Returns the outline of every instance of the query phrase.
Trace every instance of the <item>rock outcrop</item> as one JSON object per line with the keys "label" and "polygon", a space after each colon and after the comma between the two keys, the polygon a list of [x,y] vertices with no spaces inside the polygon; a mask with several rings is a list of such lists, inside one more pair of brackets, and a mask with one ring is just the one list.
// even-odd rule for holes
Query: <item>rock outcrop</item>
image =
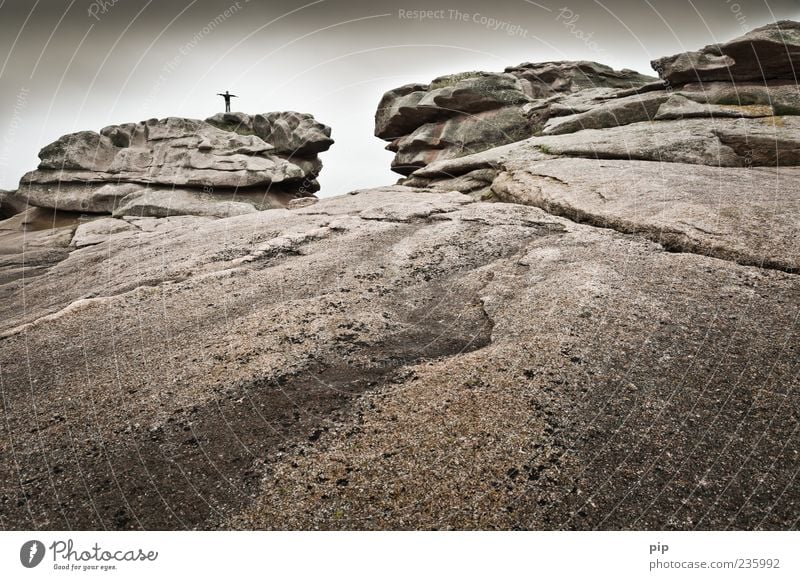
{"label": "rock outcrop", "polygon": [[18,191],[0,193],[0,280],[13,280],[39,273],[65,258],[72,249],[92,242],[96,236],[72,236],[81,225],[104,216],[162,218],[185,215],[224,218],[288,206],[293,200],[314,200],[322,164],[317,155],[332,146],[331,129],[315,120],[311,115],[292,112],[277,112],[264,114],[220,113],[204,121],[174,117],[106,127],[99,132],[85,131],[64,136],[40,150],[40,167],[22,177]]}
{"label": "rock outcrop", "polygon": [[31,278],[48,271],[51,266],[66,258],[71,250],[73,234],[83,219],[81,215],[71,212],[60,212],[31,206],[0,222],[0,287],[7,282]]}
{"label": "rock outcrop", "polygon": [[[25,253],[0,254],[0,366],[3,394],[0,446],[0,511],[6,529],[777,529],[795,529],[798,521],[797,376],[800,369],[800,263],[797,250],[800,219],[800,130],[792,86],[780,73],[758,82],[667,85],[595,65],[551,63],[518,67],[500,75],[470,75],[389,93],[377,114],[382,133],[420,131],[413,173],[400,184],[328,198],[293,196],[282,208],[250,212],[239,198],[185,196],[195,185],[173,183],[171,202],[199,215],[161,215],[146,195],[107,204],[108,211],[90,219],[32,206],[0,224]],[[229,154],[209,157],[209,175],[225,178],[224,159],[239,147],[260,148],[268,121],[274,146],[252,157],[311,156],[328,138],[306,117],[230,116],[209,119],[209,134],[224,133]],[[481,134],[469,118],[517,113],[538,126],[537,135],[496,146],[492,130],[470,155],[440,142],[435,149],[421,128],[430,123],[459,135]],[[110,132],[81,141],[101,148],[47,153],[83,166],[62,171],[91,175],[108,172],[126,135]],[[782,71],[777,60],[764,70]]]}
{"label": "rock outcrop", "polygon": [[316,178],[323,167],[317,155],[331,146],[330,128],[315,121],[311,115],[289,112],[250,116],[242,113],[219,114],[204,121],[180,118],[168,118],[106,127],[98,133],[87,131],[66,135],[41,150],[39,168],[22,177],[17,194],[31,205],[65,211],[103,214],[153,216],[192,214],[224,216],[282,206],[290,199],[312,195],[319,188]]}
{"label": "rock outcrop", "polygon": [[713,81],[735,82],[762,81],[766,79],[784,79],[796,83],[799,71],[796,64],[800,61],[800,23],[792,21],[781,21],[755,29],[740,37],[725,43],[710,45],[698,51],[684,53],[654,60],[652,66],[664,80],[673,85],[681,85],[687,83]]}
{"label": "rock outcrop", "polygon": [[[396,153],[392,169],[406,176],[432,163],[458,158],[529,138],[579,133],[579,137],[553,143],[552,149],[569,155],[677,161],[682,155],[663,141],[688,139],[693,145],[684,160],[691,163],[741,165],[751,152],[765,157],[751,160],[754,165],[797,165],[797,126],[783,117],[800,115],[796,64],[800,54],[800,24],[784,21],[757,29],[728,43],[706,47],[700,51],[652,61],[662,81],[630,71],[618,71],[590,62],[530,63],[507,69],[504,73],[465,73],[438,78],[429,85],[411,84],[385,93],[376,114],[375,135],[390,142],[386,148]],[[704,122],[649,126],[650,121],[702,119],[715,119],[714,125]],[[726,122],[725,119],[760,119],[777,120],[772,131],[759,122]],[[631,125],[626,131],[596,135],[585,132]],[[778,140],[774,148],[763,140]],[[540,140],[543,146],[551,147],[550,141]]]}
{"label": "rock outcrop", "polygon": [[25,210],[27,206],[25,202],[14,194],[15,192],[0,190],[0,220],[4,220]]}
{"label": "rock outcrop", "polygon": [[[710,255],[731,257],[741,263],[765,265],[794,272],[798,269],[796,252],[791,250],[795,227],[780,215],[784,208],[795,208],[800,160],[800,92],[793,77],[798,45],[796,22],[781,22],[758,29],[719,48],[729,70],[724,76],[717,69],[698,65],[693,77],[677,75],[677,67],[701,60],[698,54],[712,54],[716,48],[658,60],[653,63],[665,81],[627,90],[607,90],[583,102],[580,110],[548,118],[538,135],[524,140],[451,159],[437,159],[414,171],[402,184],[444,190],[455,189],[479,198],[532,204],[564,216],[625,231],[644,233],[663,242],[669,237],[680,248]],[[751,216],[748,248],[762,248],[754,253],[730,243],[741,225],[741,208],[752,205],[753,191],[764,193],[762,182],[776,181],[769,198],[758,197]],[[764,77],[756,80],[745,68],[747,50],[760,56]]]}
{"label": "rock outcrop", "polygon": [[390,142],[387,149],[396,153],[392,169],[404,175],[436,160],[454,158],[523,139],[539,133],[548,119],[591,107],[592,100],[611,93],[616,89],[641,87],[656,80],[628,70],[616,71],[604,65],[583,61],[571,62],[527,63],[506,69],[504,73],[471,72],[440,77],[427,84],[410,84],[387,92],[379,105],[375,120],[375,136]]}

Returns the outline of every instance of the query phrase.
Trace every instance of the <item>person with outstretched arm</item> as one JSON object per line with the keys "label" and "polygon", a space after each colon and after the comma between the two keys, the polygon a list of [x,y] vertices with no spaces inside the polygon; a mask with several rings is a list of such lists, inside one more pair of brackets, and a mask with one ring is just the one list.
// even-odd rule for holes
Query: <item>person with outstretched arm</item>
{"label": "person with outstretched arm", "polygon": [[237,95],[232,94],[231,95],[227,89],[225,93],[218,93],[218,95],[223,97],[225,101],[225,112],[228,113],[231,111],[230,106],[230,99],[233,97],[237,97]]}

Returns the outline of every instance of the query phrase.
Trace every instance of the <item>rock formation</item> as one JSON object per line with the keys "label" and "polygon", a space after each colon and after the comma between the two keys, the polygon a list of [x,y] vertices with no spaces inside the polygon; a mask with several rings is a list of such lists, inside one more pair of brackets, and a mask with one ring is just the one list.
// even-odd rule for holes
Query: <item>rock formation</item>
{"label": "rock formation", "polygon": [[[786,62],[796,66],[797,43],[787,45],[788,62],[775,44],[755,42],[769,79],[658,82],[588,63],[527,64],[499,75],[471,74],[388,92],[378,111],[376,133],[405,142],[397,147],[405,183],[322,199],[296,197],[282,208],[231,215],[120,215],[113,191],[100,195],[85,182],[70,191],[106,208],[105,215],[45,226],[53,211],[33,207],[1,223],[27,228],[25,257],[7,251],[0,288],[0,374],[3,389],[0,497],[5,528],[581,529],[794,529],[798,520],[797,452],[800,286],[797,244],[800,215],[800,174],[796,86],[786,80]],[[240,171],[254,180],[280,175],[293,184],[291,153],[309,157],[326,142],[309,118],[212,117],[203,127],[210,141],[217,130],[228,137],[190,170],[223,180]],[[98,144],[73,153],[63,142],[43,156],[81,167],[39,169],[91,176],[108,175],[128,133],[121,129],[80,141]],[[469,119],[523,115],[535,133],[508,142]],[[462,139],[474,133],[476,153],[436,139],[437,130]],[[237,155],[275,162],[271,169],[238,169]],[[779,22],[752,37],[774,37],[797,25]],[[168,167],[151,173],[187,180],[188,170]],[[123,154],[127,175],[136,175],[134,154]],[[189,205],[239,202],[190,198]],[[139,207],[159,202],[141,195]],[[742,47],[724,53],[734,61]]]}
{"label": "rock formation", "polygon": [[707,46],[699,51],[685,53],[653,60],[652,66],[666,82],[674,85],[697,82],[712,81],[735,82],[753,82],[760,83],[767,79],[781,79],[797,82],[797,64],[800,59],[800,23],[791,21],[780,21],[774,24],[755,29],[740,37],[725,43]]}
{"label": "rock formation", "polygon": [[[797,164],[797,127],[793,118],[786,127],[764,130],[764,121],[733,121],[737,119],[769,119],[800,114],[800,97],[795,66],[800,48],[800,30],[795,22],[781,22],[755,30],[740,38],[695,52],[655,60],[652,65],[664,81],[627,71],[618,72],[593,62],[527,63],[500,73],[463,73],[435,79],[430,85],[411,84],[386,92],[376,114],[375,135],[390,142],[387,148],[396,153],[392,168],[405,176],[436,161],[453,159],[533,137],[574,133],[588,129],[604,129],[659,120],[717,119],[713,126],[704,121],[659,126],[658,130],[675,139],[674,143],[651,142],[654,133],[650,125],[638,125],[621,133],[592,134],[582,133],[574,139],[538,141],[544,146],[563,154],[609,158],[638,158],[708,164],[743,165],[751,152],[768,158],[751,160],[754,165],[774,165],[776,152],[763,141],[775,138],[784,141],[777,146],[787,157],[780,164]],[[685,137],[698,146],[676,153]]]}
{"label": "rock formation", "polygon": [[19,198],[12,192],[0,190],[0,220],[4,220],[25,210],[26,206],[25,202]]}
{"label": "rock formation", "polygon": [[[693,71],[693,81],[674,73],[678,64],[718,50],[714,48],[653,61],[666,82],[592,96],[583,110],[548,118],[538,135],[500,147],[451,159],[438,159],[414,171],[402,184],[445,191],[455,189],[477,198],[529,204],[573,220],[645,236],[669,248],[793,272],[800,272],[800,259],[795,249],[796,213],[800,208],[800,91],[792,78],[795,55],[800,48],[796,22],[778,22],[720,46],[730,69],[725,83],[718,68],[701,67]],[[746,46],[752,46],[771,76],[755,81],[732,57],[738,54],[740,63],[746,61]],[[786,44],[768,39],[782,38]]]}
{"label": "rock formation", "polygon": [[23,176],[17,194],[33,206],[86,213],[164,217],[170,215],[196,214],[222,217],[241,214],[283,205],[291,198],[309,196],[318,190],[317,177],[323,165],[316,155],[331,146],[330,128],[315,121],[311,115],[285,112],[251,116],[241,113],[218,114],[204,121],[179,118],[168,118],[106,127],[98,133],[87,131],[66,135],[42,149],[38,169]]}
{"label": "rock formation", "polygon": [[526,63],[506,69],[504,73],[470,72],[440,77],[427,84],[411,84],[386,92],[376,112],[375,135],[391,143],[386,148],[396,153],[392,167],[396,172],[407,175],[416,169],[437,160],[454,158],[523,139],[540,132],[548,119],[591,108],[593,100],[621,88],[640,87],[657,80],[628,70],[618,71],[594,62],[550,62],[546,63]]}
{"label": "rock formation", "polygon": [[41,149],[39,168],[24,175],[16,192],[0,192],[0,210],[5,221],[0,221],[0,281],[32,275],[62,259],[76,245],[72,237],[79,225],[105,215],[119,218],[191,215],[224,218],[287,205],[293,200],[309,198],[320,188],[316,179],[323,166],[317,155],[332,145],[330,128],[316,121],[311,115],[292,112],[276,112],[251,116],[243,113],[221,113],[202,121],[175,117],[106,127],[98,133],[87,131],[66,135]]}

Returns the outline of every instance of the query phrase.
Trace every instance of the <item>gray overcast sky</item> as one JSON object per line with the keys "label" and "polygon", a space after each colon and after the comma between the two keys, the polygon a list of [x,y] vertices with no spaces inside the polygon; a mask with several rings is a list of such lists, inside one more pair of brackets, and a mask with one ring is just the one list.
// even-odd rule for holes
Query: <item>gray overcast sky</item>
{"label": "gray overcast sky", "polygon": [[[214,94],[228,89],[239,96],[233,109],[252,113],[286,109],[309,112],[332,127],[336,145],[323,156],[322,195],[333,195],[357,188],[394,182],[398,176],[389,171],[391,154],[383,150],[385,143],[372,136],[374,111],[383,91],[413,81],[427,82],[437,75],[469,70],[497,70],[526,61],[587,59],[651,74],[650,59],[727,40],[750,29],[778,19],[800,19],[800,0],[528,0],[399,2],[324,0],[303,2],[242,0],[0,0],[0,188],[13,189],[23,173],[36,167],[38,149],[65,133],[155,117],[178,116],[205,118],[221,109],[222,100]],[[402,17],[399,10],[444,10],[426,22]],[[571,26],[566,26],[564,9],[571,11]],[[486,18],[508,25],[495,29]]]}

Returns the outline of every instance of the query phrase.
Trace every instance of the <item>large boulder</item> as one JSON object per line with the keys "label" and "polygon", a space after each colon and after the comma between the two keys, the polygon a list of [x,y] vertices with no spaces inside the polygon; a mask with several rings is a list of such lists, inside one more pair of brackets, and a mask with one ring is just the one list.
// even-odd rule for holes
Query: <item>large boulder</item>
{"label": "large boulder", "polygon": [[174,208],[181,207],[188,213],[197,213],[204,199],[213,200],[215,195],[227,198],[240,194],[249,199],[256,193],[271,199],[308,196],[318,189],[316,178],[322,168],[317,154],[331,146],[330,128],[315,121],[311,115],[284,112],[250,116],[239,113],[214,117],[206,121],[174,117],[105,127],[98,133],[87,131],[66,135],[41,150],[39,168],[22,177],[17,195],[32,205],[65,211],[108,213],[117,211],[121,201],[138,192],[149,195],[148,206],[161,193],[177,188],[184,192],[182,199],[195,198],[192,203],[172,204]]}
{"label": "large boulder", "polygon": [[797,64],[800,59],[800,23],[793,21],[780,21],[753,30],[740,37],[727,42],[707,46],[699,50],[653,60],[652,66],[664,80],[674,86],[695,82],[720,81],[734,82],[747,81],[758,81],[766,79],[797,79]]}
{"label": "large boulder", "polygon": [[375,135],[386,140],[393,140],[411,133],[421,126],[434,120],[473,114],[511,106],[520,106],[532,100],[523,92],[523,85],[518,78],[511,74],[474,72],[445,76],[435,79],[428,85],[406,85],[390,91],[385,94],[376,112]]}
{"label": "large boulder", "polygon": [[40,160],[39,169],[46,170],[82,170],[103,172],[109,169],[116,156],[118,149],[108,137],[91,131],[83,131],[66,135],[41,149],[39,156]]}
{"label": "large boulder", "polygon": [[427,93],[429,85],[416,83],[406,85],[387,91],[383,96],[378,105],[375,116],[375,136],[385,140],[393,140],[413,132],[416,128],[433,120],[437,117],[438,111],[431,107],[417,107],[418,103]]}

